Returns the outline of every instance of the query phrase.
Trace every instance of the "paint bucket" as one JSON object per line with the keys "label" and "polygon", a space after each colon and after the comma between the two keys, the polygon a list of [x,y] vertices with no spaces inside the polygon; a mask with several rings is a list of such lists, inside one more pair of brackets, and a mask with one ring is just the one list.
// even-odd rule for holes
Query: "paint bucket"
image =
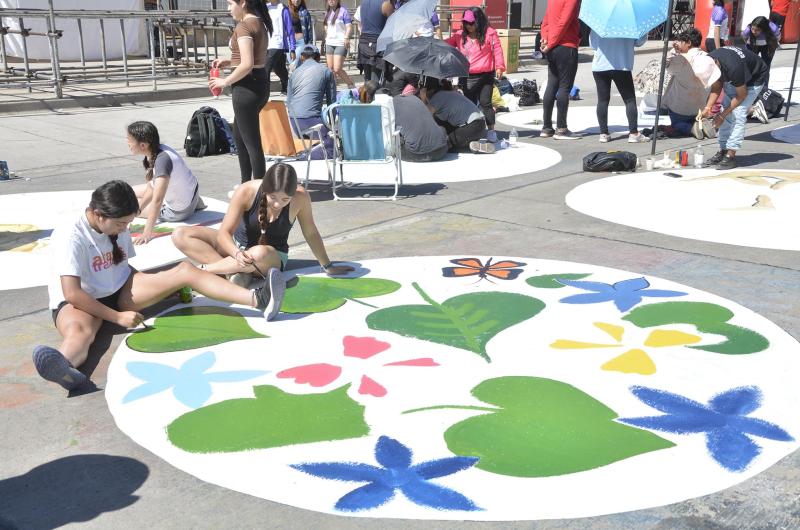
{"label": "paint bucket", "polygon": [[0,160],[0,180],[9,180],[10,176],[7,161],[3,160]]}
{"label": "paint bucket", "polygon": [[655,160],[651,157],[647,157],[645,160],[645,164],[646,170],[651,171],[654,169]]}

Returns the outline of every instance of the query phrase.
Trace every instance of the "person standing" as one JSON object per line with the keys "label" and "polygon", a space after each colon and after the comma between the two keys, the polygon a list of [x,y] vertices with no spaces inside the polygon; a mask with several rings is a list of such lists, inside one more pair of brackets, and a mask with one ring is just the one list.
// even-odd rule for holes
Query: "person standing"
{"label": "person standing", "polygon": [[598,94],[597,115],[600,131],[599,141],[605,143],[611,139],[608,127],[608,110],[611,94],[611,84],[614,83],[624,102],[629,129],[628,143],[634,143],[645,142],[650,140],[638,131],[638,110],[636,104],[636,96],[633,81],[632,70],[634,58],[634,47],[642,46],[646,41],[647,35],[642,36],[639,40],[624,38],[603,38],[592,29],[590,36],[590,45],[595,51],[592,66],[592,70]]}
{"label": "person standing", "polygon": [[462,28],[446,39],[447,43],[457,48],[469,60],[469,74],[467,78],[462,78],[460,87],[465,96],[473,102],[481,107],[486,123],[487,128],[486,139],[492,143],[497,142],[497,136],[494,130],[495,124],[495,113],[491,100],[495,79],[501,77],[506,68],[503,52],[497,33],[490,25],[483,10],[477,7],[469,7],[462,14]]}
{"label": "person standing", "polygon": [[729,37],[730,26],[730,22],[728,14],[724,6],[724,0],[713,0],[714,4],[710,17],[709,28],[708,34],[706,40],[706,49],[709,53],[725,45]]}
{"label": "person standing", "polygon": [[262,179],[266,170],[259,125],[259,112],[269,98],[269,75],[265,68],[268,39],[273,30],[272,22],[261,0],[227,0],[229,12],[236,23],[230,42],[231,59],[215,59],[212,63],[212,68],[234,67],[233,71],[226,77],[211,78],[208,87],[221,89],[231,85],[231,97],[234,114],[234,133],[242,183],[255,179]]}
{"label": "person standing", "polygon": [[355,84],[344,69],[344,61],[349,50],[350,36],[352,29],[352,19],[347,8],[341,5],[340,0],[327,0],[328,5],[325,15],[325,52],[327,64],[336,76],[350,88],[355,88]]}
{"label": "person standing", "polygon": [[727,46],[714,51],[709,54],[720,70],[721,76],[712,86],[703,114],[704,117],[712,117],[712,108],[722,91],[724,91],[723,111],[713,117],[713,125],[719,129],[718,138],[720,149],[708,162],[720,170],[729,170],[736,167],[735,155],[742,145],[747,117],[747,111],[761,91],[766,80],[769,69],[762,59],[748,49],[731,46]]}
{"label": "person standing", "polygon": [[295,46],[291,53],[291,58],[294,69],[300,65],[300,54],[306,45],[315,46],[313,35],[313,22],[304,0],[290,0],[289,5],[289,10],[292,22],[292,26],[295,39]]}
{"label": "person standing", "polygon": [[280,78],[280,92],[282,96],[286,94],[288,81],[287,52],[294,50],[296,46],[295,35],[290,12],[280,0],[270,0],[266,7],[272,21],[273,31],[269,40],[266,64],[266,70],[269,84],[269,76],[273,71]]}
{"label": "person standing", "polygon": [[[580,0],[549,0],[541,28],[541,50],[548,62],[548,81],[543,100],[543,126],[540,136],[545,138],[552,137],[559,140],[578,139],[567,127],[567,117],[569,102],[569,93],[573,86],[578,64],[578,48],[580,41],[580,26],[578,18],[580,7]],[[556,129],[553,128],[552,117],[554,105],[557,107],[557,118]]]}
{"label": "person standing", "polygon": [[364,81],[372,81],[380,82],[384,72],[383,52],[379,53],[376,48],[377,39],[385,26],[387,18],[394,12],[394,5],[391,0],[363,0],[359,7],[359,15],[360,35],[358,47],[358,64],[363,67]]}
{"label": "person standing", "polygon": [[771,0],[770,5],[769,21],[775,24],[782,30],[789,10],[790,4],[799,0]]}

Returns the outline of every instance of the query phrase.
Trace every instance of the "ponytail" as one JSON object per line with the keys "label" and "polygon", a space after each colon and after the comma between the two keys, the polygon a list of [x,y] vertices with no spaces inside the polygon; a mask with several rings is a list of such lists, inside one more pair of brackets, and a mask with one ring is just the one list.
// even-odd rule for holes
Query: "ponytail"
{"label": "ponytail", "polygon": [[258,245],[268,245],[268,240],[267,233],[270,225],[269,216],[269,207],[267,195],[276,191],[281,191],[291,197],[295,194],[297,187],[297,177],[295,169],[290,165],[283,163],[277,163],[270,167],[262,181],[259,192],[260,196],[259,212],[258,216],[259,222],[259,227],[261,234],[258,241]]}
{"label": "ponytail", "polygon": [[153,123],[146,121],[136,121],[127,126],[127,133],[134,141],[144,143],[148,146],[149,155],[144,157],[143,162],[143,166],[146,170],[145,181],[150,182],[155,175],[153,174],[156,156],[161,152],[159,132]]}
{"label": "ponytail", "polygon": [[[112,180],[98,187],[92,194],[89,207],[103,217],[116,219],[126,217],[139,212],[139,203],[134,191],[128,183],[120,180]],[[114,264],[118,264],[125,259],[125,255],[117,244],[118,235],[108,235],[113,247],[112,254]]]}

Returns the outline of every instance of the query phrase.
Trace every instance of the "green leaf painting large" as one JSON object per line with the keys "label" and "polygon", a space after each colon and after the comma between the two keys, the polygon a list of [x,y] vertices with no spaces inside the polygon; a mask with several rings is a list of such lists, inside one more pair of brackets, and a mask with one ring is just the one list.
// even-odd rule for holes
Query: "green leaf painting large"
{"label": "green leaf painting large", "polygon": [[174,420],[167,428],[168,437],[172,444],[179,448],[192,453],[232,452],[326,441],[349,439],[368,435],[369,428],[364,419],[364,406],[357,403],[347,395],[349,384],[324,394],[289,394],[272,385],[254,386],[255,398],[242,398],[223,401],[187,413]]}
{"label": "green leaf painting large", "polygon": [[563,274],[555,274],[535,276],[526,279],[526,283],[537,288],[555,289],[564,287],[566,286],[558,282],[559,279],[574,280],[579,280],[590,276],[590,273],[565,273]]}
{"label": "green leaf painting large", "polygon": [[178,309],[157,317],[153,326],[130,335],[127,340],[127,345],[134,350],[147,353],[158,353],[178,351],[211,346],[236,340],[263,338],[267,336],[256,332],[248,325],[245,318],[233,309],[214,306],[198,306]]}
{"label": "green leaf painting large", "polygon": [[280,311],[287,313],[316,313],[334,310],[341,306],[348,300],[359,302],[359,298],[375,297],[395,292],[402,286],[398,283],[390,280],[371,278],[338,279],[334,278],[299,276],[297,284],[287,289]]}
{"label": "green leaf painting large", "polygon": [[769,342],[765,337],[750,329],[728,323],[734,316],[733,312],[726,308],[712,303],[696,302],[664,302],[641,306],[634,309],[622,319],[631,322],[638,327],[643,328],[668,324],[692,324],[701,332],[725,336],[727,340],[713,345],[688,346],[691,348],[724,354],[749,354],[762,351],[769,347]]}
{"label": "green leaf painting large", "polygon": [[444,437],[449,449],[457,455],[480,457],[477,467],[491,473],[521,477],[541,477],[562,475],[593,469],[641,454],[674,446],[671,442],[652,433],[615,422],[617,413],[581,390],[560,381],[535,377],[509,376],[484,381],[471,390],[474,397],[495,407],[457,406],[441,406],[413,410],[406,413],[445,408],[476,410],[487,412],[455,424],[446,430]]}
{"label": "green leaf painting large", "polygon": [[459,295],[440,303],[435,301],[423,291],[418,284],[412,283],[427,304],[398,306],[382,309],[371,313],[367,318],[368,328],[393,332],[406,336],[455,347],[475,352],[488,362],[492,362],[486,351],[486,345],[490,339],[502,331],[537,315],[546,305],[541,300],[529,296],[512,293],[498,292],[484,292]]}

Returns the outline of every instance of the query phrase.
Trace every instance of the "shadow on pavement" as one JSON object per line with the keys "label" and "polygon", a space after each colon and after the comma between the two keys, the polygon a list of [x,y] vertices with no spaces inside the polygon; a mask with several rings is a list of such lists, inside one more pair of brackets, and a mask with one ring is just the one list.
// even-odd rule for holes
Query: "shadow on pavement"
{"label": "shadow on pavement", "polygon": [[126,457],[96,454],[64,457],[35,467],[23,475],[0,480],[0,529],[44,530],[57,528],[70,523],[89,521],[104,513],[123,509],[137,502],[139,497],[133,494],[145,481],[150,473],[148,467],[140,461]]}
{"label": "shadow on pavement", "polygon": [[755,153],[757,154],[743,155],[738,155],[737,153],[736,160],[739,167],[749,167],[763,164],[779,162],[795,158],[791,155],[782,153]]}

